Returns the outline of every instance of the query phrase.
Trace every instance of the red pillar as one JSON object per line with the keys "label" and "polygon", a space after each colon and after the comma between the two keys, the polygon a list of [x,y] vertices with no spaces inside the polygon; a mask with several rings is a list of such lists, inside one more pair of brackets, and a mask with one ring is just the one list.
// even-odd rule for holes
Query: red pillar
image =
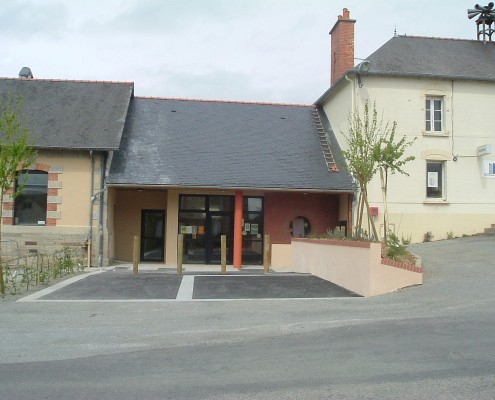
{"label": "red pillar", "polygon": [[234,224],[234,239],[233,254],[234,268],[240,269],[242,264],[242,234],[243,228],[242,224],[243,212],[243,195],[242,191],[237,191],[235,194],[235,201]]}

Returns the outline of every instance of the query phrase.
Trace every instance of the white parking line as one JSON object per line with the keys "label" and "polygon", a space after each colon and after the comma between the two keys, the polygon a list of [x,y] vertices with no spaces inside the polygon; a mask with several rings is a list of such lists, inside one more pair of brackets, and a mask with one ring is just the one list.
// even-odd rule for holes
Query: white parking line
{"label": "white parking line", "polygon": [[253,302],[257,301],[264,302],[295,301],[309,301],[313,300],[320,301],[360,301],[367,298],[361,297],[323,297],[321,298],[242,298],[196,299],[148,299],[45,299],[24,300],[22,299],[16,301],[43,303],[161,303],[184,302],[242,302],[249,301]]}
{"label": "white parking line", "polygon": [[176,298],[176,300],[181,301],[190,301],[193,299],[194,281],[195,276],[193,275],[184,275],[182,278],[181,284],[178,291]]}

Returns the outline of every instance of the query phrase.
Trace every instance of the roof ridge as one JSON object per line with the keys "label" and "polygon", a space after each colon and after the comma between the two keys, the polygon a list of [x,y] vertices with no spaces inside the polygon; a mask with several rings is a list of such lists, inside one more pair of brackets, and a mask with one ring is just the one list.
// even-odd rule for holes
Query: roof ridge
{"label": "roof ridge", "polygon": [[475,39],[455,38],[437,37],[431,36],[411,35],[398,35],[398,37],[403,38],[424,39],[433,39],[437,40],[454,41],[462,41],[475,42],[479,42],[483,43],[484,42]]}
{"label": "roof ridge", "polygon": [[207,99],[189,98],[162,97],[156,96],[137,96],[136,94],[135,98],[144,99],[161,100],[168,101],[166,100],[181,101],[200,102],[223,103],[243,104],[262,105],[286,106],[305,107],[314,107],[314,105],[309,104],[287,103],[265,102],[246,101],[230,100]]}
{"label": "roof ridge", "polygon": [[128,81],[115,81],[93,80],[81,80],[61,79],[39,78],[20,78],[4,77],[0,77],[0,80],[24,81],[31,81],[52,82],[56,82],[79,83],[90,83],[113,84],[130,84],[134,85],[134,82]]}

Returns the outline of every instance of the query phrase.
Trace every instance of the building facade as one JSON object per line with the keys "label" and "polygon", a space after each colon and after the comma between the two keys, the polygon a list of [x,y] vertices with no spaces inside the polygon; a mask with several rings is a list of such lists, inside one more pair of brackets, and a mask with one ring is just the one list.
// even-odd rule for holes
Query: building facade
{"label": "building facade", "polygon": [[[136,97],[132,99],[120,151],[115,153],[108,177],[111,250],[110,257],[119,260],[132,260],[132,238],[141,236],[141,259],[174,265],[177,261],[177,242],[179,233],[184,234],[183,263],[220,264],[221,235],[227,235],[227,261],[237,267],[248,264],[263,264],[263,236],[270,235],[273,266],[289,266],[291,262],[291,238],[323,233],[338,226],[350,227],[350,207],[354,186],[349,173],[332,171],[327,164],[315,120],[329,133],[328,120],[321,121],[315,106],[170,99],[153,99]],[[343,162],[337,143],[331,132],[327,136],[336,161]]]}
{"label": "building facade", "polygon": [[[481,233],[495,223],[495,182],[493,172],[495,156],[495,132],[486,118],[495,107],[495,42],[402,36],[396,36],[356,66],[348,64],[343,73],[336,77],[331,87],[316,103],[324,109],[342,147],[346,146],[348,115],[355,110],[361,113],[366,102],[375,103],[378,113],[385,122],[397,121],[397,134],[414,141],[406,156],[412,155],[416,159],[405,166],[408,176],[396,174],[389,177],[388,201],[390,230],[402,237],[418,242],[429,236],[436,239]],[[383,203],[379,176],[371,182],[369,189],[370,205],[378,208],[378,214],[374,219],[383,232]],[[342,52],[348,52],[354,37],[347,32],[345,38],[331,40],[339,44],[331,50],[337,57]],[[347,29],[354,26],[354,20],[349,20],[349,13],[345,11],[335,25],[345,24]],[[332,34],[339,35],[339,29],[334,27]]]}
{"label": "building facade", "polygon": [[24,98],[22,121],[30,131],[33,145],[39,152],[39,159],[18,179],[27,179],[28,184],[22,196],[15,199],[8,197],[3,205],[3,238],[16,241],[23,252],[36,251],[47,252],[65,246],[82,246],[88,253],[88,264],[102,266],[118,261],[132,261],[134,237],[140,238],[140,260],[174,265],[177,261],[178,234],[184,235],[184,263],[219,264],[221,235],[227,235],[227,261],[240,269],[241,265],[262,264],[265,235],[270,235],[273,266],[289,266],[291,262],[291,238],[323,233],[338,226],[351,229],[350,210],[355,187],[347,171],[338,171],[336,165],[343,162],[337,142],[324,115],[314,105],[298,105],[141,98],[133,97],[133,83],[62,81],[5,78],[0,80],[0,95],[5,99],[10,94]]}

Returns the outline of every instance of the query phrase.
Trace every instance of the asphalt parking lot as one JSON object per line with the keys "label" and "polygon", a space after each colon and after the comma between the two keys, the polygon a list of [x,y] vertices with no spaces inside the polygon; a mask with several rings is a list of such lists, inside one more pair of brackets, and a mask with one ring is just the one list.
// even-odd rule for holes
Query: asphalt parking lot
{"label": "asphalt parking lot", "polygon": [[[493,399],[495,391],[495,353],[494,346],[495,318],[495,237],[470,237],[414,245],[409,248],[421,257],[425,271],[423,284],[375,297],[308,298],[228,300],[226,292],[240,283],[248,288],[250,280],[262,279],[272,292],[286,279],[307,277],[273,272],[265,275],[260,271],[231,271],[224,277],[213,271],[188,271],[181,277],[169,270],[144,271],[136,278],[131,270],[118,267],[113,271],[91,272],[56,284],[23,297],[0,302],[0,336],[2,399],[190,399],[240,400],[293,399]],[[150,291],[148,300],[127,299],[118,291],[129,292],[134,284]],[[200,288],[211,278],[219,287],[210,286],[210,299],[192,299],[201,295]],[[154,283],[162,294],[169,289],[170,299],[157,299],[150,293]],[[94,300],[100,291],[121,296],[121,300]]]}
{"label": "asphalt parking lot", "polygon": [[171,272],[157,271],[149,271],[141,272],[137,275],[132,275],[132,270],[124,268],[116,268],[108,270],[87,273],[68,280],[59,285],[44,289],[32,295],[24,297],[21,301],[158,301],[205,301],[263,299],[307,299],[353,297],[360,296],[332,283],[311,275],[284,273],[270,273],[264,274],[258,270],[236,272],[223,275],[217,274],[200,273],[180,275]]}

